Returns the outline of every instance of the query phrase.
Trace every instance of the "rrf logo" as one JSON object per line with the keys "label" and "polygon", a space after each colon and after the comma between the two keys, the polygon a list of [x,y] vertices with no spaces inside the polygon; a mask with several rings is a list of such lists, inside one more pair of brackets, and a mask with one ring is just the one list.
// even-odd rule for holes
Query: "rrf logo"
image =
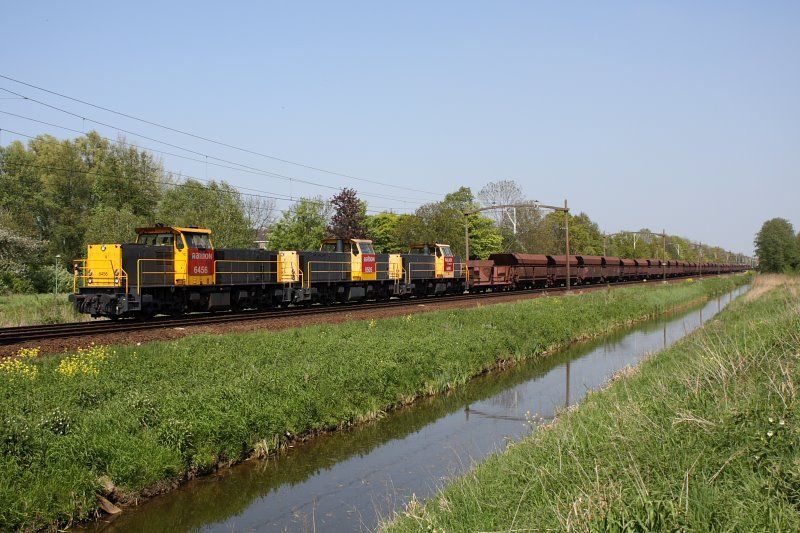
{"label": "rrf logo", "polygon": [[364,253],[366,254],[362,254],[362,273],[369,274],[375,273],[375,268],[376,258],[375,254],[370,254]]}
{"label": "rrf logo", "polygon": [[207,251],[195,249],[189,249],[188,271],[190,275],[212,275],[213,271],[214,253]]}

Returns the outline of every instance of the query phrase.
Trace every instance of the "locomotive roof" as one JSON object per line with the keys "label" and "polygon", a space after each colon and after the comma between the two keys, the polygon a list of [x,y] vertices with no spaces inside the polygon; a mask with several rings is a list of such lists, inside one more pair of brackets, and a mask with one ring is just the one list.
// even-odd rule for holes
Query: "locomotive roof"
{"label": "locomotive roof", "polygon": [[136,228],[135,230],[137,234],[148,233],[162,233],[166,231],[181,233],[195,233],[212,234],[211,230],[206,228],[190,227],[162,226],[153,226],[151,227],[146,227]]}
{"label": "locomotive roof", "polygon": [[334,243],[340,240],[344,242],[374,242],[370,239],[340,239],[336,237],[329,237],[322,240],[322,243]]}

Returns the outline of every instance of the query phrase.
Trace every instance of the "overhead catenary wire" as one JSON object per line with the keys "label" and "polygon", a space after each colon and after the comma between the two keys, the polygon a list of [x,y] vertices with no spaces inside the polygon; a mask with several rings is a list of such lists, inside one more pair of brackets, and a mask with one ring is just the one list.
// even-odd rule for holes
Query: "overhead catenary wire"
{"label": "overhead catenary wire", "polygon": [[[33,163],[14,163],[2,162],[0,165],[0,171],[10,168],[16,169],[29,168],[40,170],[58,172],[69,172],[86,175],[92,175],[97,177],[120,178],[162,185],[166,187],[175,187],[182,186],[192,188],[200,189],[220,195],[232,195],[234,191],[216,190],[205,188],[200,183],[196,184],[189,181],[180,182],[176,182],[153,179],[149,180],[142,178],[137,178],[104,173],[93,171],[71,168],[50,166],[46,165],[37,165]],[[251,193],[247,193],[236,190],[235,194],[243,196],[266,199],[292,201],[298,202],[303,201],[323,205],[328,202],[318,200],[311,198],[292,199],[286,198],[279,198],[262,194]],[[272,208],[271,210],[282,214],[291,212],[291,209]],[[191,176],[179,176],[179,177],[197,181],[202,179]],[[377,211],[368,209],[367,212],[377,214],[384,213],[387,211]]]}
{"label": "overhead catenary wire", "polygon": [[439,193],[387,183],[367,178],[358,177],[353,175],[330,170],[320,167],[290,160],[234,145],[197,134],[138,117],[134,115],[113,109],[70,96],[27,82],[0,73],[1,78],[56,96],[100,110],[186,136],[253,155],[308,169],[354,180],[366,182],[389,187],[427,194],[437,197],[444,196]]}
{"label": "overhead catenary wire", "polygon": [[[296,178],[254,167],[226,159],[210,155],[172,143],[141,134],[115,125],[93,119],[73,112],[21,94],[2,87],[0,87],[1,90],[20,96],[29,101],[55,110],[73,117],[119,131],[137,137],[161,144],[207,158],[242,167],[238,170],[246,169],[260,174],[285,180],[338,191],[342,190],[343,188],[316,182],[302,178]],[[361,192],[361,196],[368,196],[390,200],[398,200],[398,198],[374,193],[365,192]]]}
{"label": "overhead catenary wire", "polygon": [[[74,168],[60,167],[49,165],[39,165],[35,163],[19,163],[4,161],[0,163],[0,169],[7,168],[30,168],[38,170],[57,172],[69,172],[100,177],[131,180],[154,183],[169,187],[181,185],[192,187],[198,187],[188,182],[178,183],[164,180],[139,178],[132,176],[127,176]],[[317,204],[324,204],[328,202],[311,198],[300,198],[247,188],[235,186],[223,181],[228,186],[242,196],[282,201],[300,202],[305,201]],[[212,183],[215,181],[205,179],[180,172],[172,172],[165,170],[167,174],[186,180],[187,179],[199,182]],[[383,210],[367,209],[368,213],[378,214],[397,209],[388,207],[372,206]],[[10,130],[2,127],[1,131],[33,139],[37,137]],[[279,209],[274,210],[282,213],[291,211],[289,209]],[[224,190],[216,190],[220,194],[226,194]],[[241,192],[244,191],[258,191],[256,192]]]}
{"label": "overhead catenary wire", "polygon": [[[256,175],[265,175],[260,172],[201,160],[182,155],[146,147],[127,141],[114,140],[97,134],[99,138],[115,145],[124,147],[129,146],[140,150],[182,158],[191,161],[226,169],[248,173]],[[41,124],[50,126],[85,135],[89,133],[80,130],[5,111],[0,110],[1,113],[20,118]],[[255,191],[270,194],[281,194],[268,191],[240,186],[235,186],[229,183],[228,184],[238,189]],[[31,139],[38,139],[36,137],[5,128],[0,128],[10,133]],[[372,196],[382,199],[395,199],[390,197],[385,197],[381,195],[373,195],[369,193],[358,192],[363,196]],[[421,205],[413,202],[408,202],[403,199],[396,200],[404,204],[403,209],[407,209],[406,204],[417,205]],[[381,206],[382,209],[401,209],[396,207]],[[292,198],[297,198],[290,194],[281,196],[288,196]],[[193,179],[204,181],[197,177],[193,177]],[[169,171],[175,175],[178,171]]]}

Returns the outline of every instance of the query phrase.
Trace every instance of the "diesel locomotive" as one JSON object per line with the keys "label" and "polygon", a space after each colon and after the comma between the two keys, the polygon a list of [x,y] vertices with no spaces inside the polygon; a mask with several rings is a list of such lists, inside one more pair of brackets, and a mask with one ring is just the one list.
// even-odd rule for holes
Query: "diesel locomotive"
{"label": "diesel locomotive", "polygon": [[115,319],[126,317],[147,317],[157,314],[176,315],[196,311],[220,311],[345,302],[462,293],[466,290],[465,267],[461,258],[454,256],[448,244],[430,243],[414,245],[404,254],[376,254],[370,239],[325,239],[318,251],[273,251],[261,249],[214,248],[209,228],[156,226],[136,229],[137,237],[134,243],[89,245],[86,258],[75,263],[73,289],[70,298],[78,312]]}

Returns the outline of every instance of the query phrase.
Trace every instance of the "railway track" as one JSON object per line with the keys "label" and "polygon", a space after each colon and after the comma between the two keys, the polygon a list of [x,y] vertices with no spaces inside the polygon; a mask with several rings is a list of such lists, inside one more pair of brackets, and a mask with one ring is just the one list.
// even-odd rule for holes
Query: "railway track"
{"label": "railway track", "polygon": [[[209,325],[287,317],[300,317],[325,314],[339,314],[361,309],[381,309],[399,307],[413,307],[428,303],[435,304],[451,301],[461,301],[513,296],[522,296],[535,294],[564,292],[566,287],[561,286],[509,292],[495,292],[397,300],[391,300],[387,302],[347,303],[328,306],[294,307],[278,310],[232,312],[217,314],[200,314],[178,317],[158,317],[145,321],[139,321],[134,319],[115,321],[108,320],[47,325],[41,325],[0,328],[0,345],[11,345],[34,341],[113,333],[126,333],[139,331]],[[648,283],[648,281],[629,281],[604,284],[573,286],[572,290],[595,290],[610,286],[634,285]]]}

